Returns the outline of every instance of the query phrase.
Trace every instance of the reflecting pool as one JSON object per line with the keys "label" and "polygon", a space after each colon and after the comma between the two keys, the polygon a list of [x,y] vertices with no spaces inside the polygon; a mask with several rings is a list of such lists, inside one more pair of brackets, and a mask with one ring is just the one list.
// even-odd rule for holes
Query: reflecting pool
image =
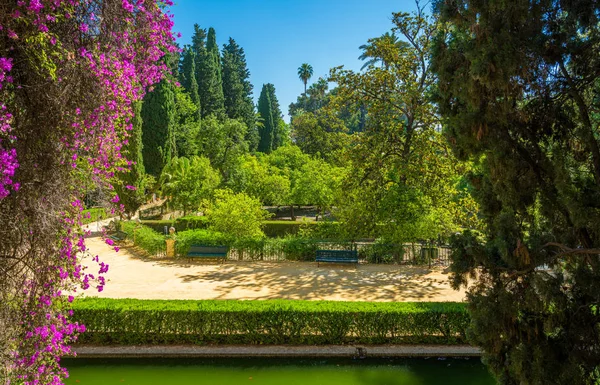
{"label": "reflecting pool", "polygon": [[195,358],[139,359],[132,358],[110,359],[77,359],[64,360],[64,365],[70,370],[70,378],[66,380],[66,385],[111,385],[115,384],[148,385],[180,384],[185,385],[201,384],[220,385],[256,384],[265,385],[439,385],[493,385],[496,383],[478,358],[464,359],[402,359],[398,358],[380,359],[295,358],[259,358],[235,359],[221,358],[215,359]]}

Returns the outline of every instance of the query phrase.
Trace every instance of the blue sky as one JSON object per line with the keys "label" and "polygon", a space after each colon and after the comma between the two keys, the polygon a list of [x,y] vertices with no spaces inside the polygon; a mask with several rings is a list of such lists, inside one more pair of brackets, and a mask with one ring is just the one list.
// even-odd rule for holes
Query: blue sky
{"label": "blue sky", "polygon": [[357,59],[361,52],[358,47],[366,42],[369,38],[379,36],[392,28],[392,12],[412,12],[415,8],[414,0],[305,0],[301,1],[283,0],[177,0],[171,10],[174,15],[175,32],[181,32],[180,45],[190,44],[194,22],[205,28],[212,27],[216,29],[217,41],[220,47],[231,37],[244,48],[256,100],[264,83],[273,83],[286,120],[288,107],[303,91],[303,85],[297,75],[298,66],[306,62],[313,66],[314,74],[309,83],[327,75],[330,68],[341,65],[358,71],[363,63]]}

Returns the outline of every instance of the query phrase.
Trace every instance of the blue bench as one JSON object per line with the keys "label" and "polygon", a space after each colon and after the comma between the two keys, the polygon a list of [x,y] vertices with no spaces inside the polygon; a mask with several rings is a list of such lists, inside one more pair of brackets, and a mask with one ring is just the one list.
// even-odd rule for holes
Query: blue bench
{"label": "blue bench", "polygon": [[220,259],[223,261],[227,258],[229,247],[227,246],[214,246],[196,245],[192,245],[186,256],[188,258],[197,258],[216,259]]}
{"label": "blue bench", "polygon": [[126,239],[128,234],[122,231],[118,231],[114,234],[112,234],[107,237],[111,239],[114,241],[122,241]]}
{"label": "blue bench", "polygon": [[320,263],[351,263],[358,264],[358,254],[356,250],[316,250],[316,260],[318,267]]}

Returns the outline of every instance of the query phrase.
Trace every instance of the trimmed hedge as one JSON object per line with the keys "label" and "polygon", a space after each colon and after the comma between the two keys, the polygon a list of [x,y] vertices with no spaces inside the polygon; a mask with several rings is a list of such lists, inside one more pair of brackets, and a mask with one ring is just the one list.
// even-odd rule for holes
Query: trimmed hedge
{"label": "trimmed hedge", "polygon": [[465,331],[469,323],[469,317],[464,303],[394,303],[274,300],[257,301],[215,300],[151,300],[83,298],[75,301],[72,305],[74,321],[82,323],[86,326],[86,332],[79,337],[78,343],[107,345],[164,344],[288,344],[301,345],[369,343],[457,344],[466,342]]}
{"label": "trimmed hedge", "polygon": [[164,255],[166,250],[165,236],[158,233],[146,226],[135,224],[137,223],[129,221],[127,222],[119,222],[119,226],[120,230],[126,233],[129,241],[133,242],[134,245],[139,247],[153,256],[157,256]]}
{"label": "trimmed hedge", "polygon": [[108,218],[108,216],[107,212],[105,208],[99,207],[101,208],[94,208],[83,210],[82,215],[82,224],[87,224]]}

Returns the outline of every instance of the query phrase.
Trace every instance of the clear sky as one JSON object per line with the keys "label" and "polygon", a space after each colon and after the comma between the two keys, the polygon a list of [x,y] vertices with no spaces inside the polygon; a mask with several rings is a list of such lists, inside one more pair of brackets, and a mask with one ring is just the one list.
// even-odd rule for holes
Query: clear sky
{"label": "clear sky", "polygon": [[315,72],[309,83],[327,75],[330,68],[341,65],[358,71],[363,63],[357,59],[361,52],[358,47],[366,43],[369,38],[379,36],[392,29],[392,12],[412,12],[416,3],[412,0],[306,0],[299,1],[285,0],[175,0],[171,11],[174,15],[175,31],[183,34],[179,41],[181,46],[190,43],[195,22],[203,28],[213,27],[216,31],[217,41],[220,47],[231,37],[244,48],[254,90],[254,97],[256,102],[263,84],[273,82],[286,121],[290,121],[287,115],[288,107],[303,91],[303,85],[297,75],[297,69],[303,63],[311,64]]}

